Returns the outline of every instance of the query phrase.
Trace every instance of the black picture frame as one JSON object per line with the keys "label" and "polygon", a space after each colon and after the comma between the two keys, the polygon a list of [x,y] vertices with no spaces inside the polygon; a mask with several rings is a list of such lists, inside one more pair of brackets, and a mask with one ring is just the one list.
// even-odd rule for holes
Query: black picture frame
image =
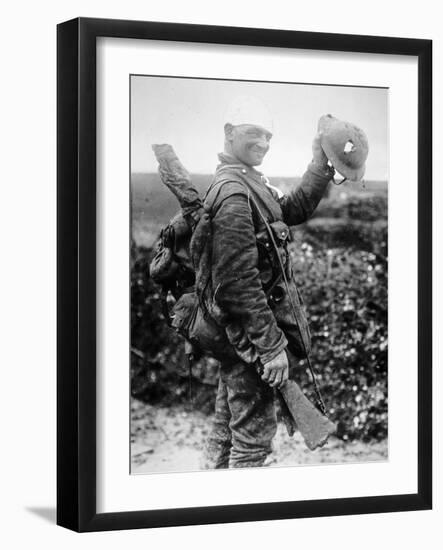
{"label": "black picture frame", "polygon": [[[57,524],[78,531],[92,531],[326,516],[431,509],[432,502],[432,231],[432,44],[430,40],[334,34],[151,22],[79,18],[59,24],[57,31],[57,180],[58,184],[57,217],[58,242],[57,341]],[[234,505],[158,510],[123,511],[116,513],[97,513],[96,508],[96,319],[96,206],[96,41],[97,37],[108,37],[302,49],[415,56],[418,60],[418,355],[418,449],[417,494]]]}

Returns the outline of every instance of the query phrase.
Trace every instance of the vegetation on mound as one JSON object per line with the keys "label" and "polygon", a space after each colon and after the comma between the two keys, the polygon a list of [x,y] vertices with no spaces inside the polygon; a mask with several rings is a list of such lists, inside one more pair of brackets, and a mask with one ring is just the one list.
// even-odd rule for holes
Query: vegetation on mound
{"label": "vegetation on mound", "polygon": [[[338,424],[338,436],[344,440],[359,439],[365,441],[373,439],[382,440],[387,434],[387,288],[386,223],[372,224],[372,241],[365,234],[366,224],[339,223],[340,231],[358,236],[349,237],[350,244],[335,234],[327,220],[314,220],[297,233],[291,248],[296,277],[307,309],[313,341],[312,362],[316,369],[330,417]],[[186,403],[189,398],[189,372],[184,360],[183,340],[165,323],[160,300],[160,290],[149,278],[149,263],[152,250],[134,246],[131,287],[132,371],[132,394],[152,404],[157,403],[164,405]],[[210,358],[199,361],[192,369],[192,382],[195,408],[212,413],[217,380],[217,363]],[[305,364],[301,362],[300,383],[308,394],[313,391]]]}

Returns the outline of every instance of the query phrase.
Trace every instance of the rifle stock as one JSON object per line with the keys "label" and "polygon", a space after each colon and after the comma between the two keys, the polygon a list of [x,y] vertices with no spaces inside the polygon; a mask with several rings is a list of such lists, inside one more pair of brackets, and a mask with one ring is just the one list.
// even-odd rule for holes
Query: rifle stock
{"label": "rifle stock", "polygon": [[309,400],[305,395],[297,383],[293,380],[288,380],[278,391],[279,391],[290,413],[308,448],[313,450],[324,445],[327,441],[329,436],[336,431],[336,426],[329,418],[321,413]]}

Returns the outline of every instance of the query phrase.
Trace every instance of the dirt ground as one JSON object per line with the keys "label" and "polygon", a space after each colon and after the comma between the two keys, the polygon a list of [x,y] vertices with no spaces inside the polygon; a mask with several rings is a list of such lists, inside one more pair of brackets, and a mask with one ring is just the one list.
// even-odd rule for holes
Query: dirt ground
{"label": "dirt ground", "polygon": [[[148,405],[133,398],[131,408],[131,473],[138,474],[161,472],[195,471],[201,469],[200,464],[203,446],[211,425],[211,418],[189,408],[177,407],[168,408]],[[371,443],[345,442],[332,437],[323,448],[310,452],[302,441],[301,435],[297,433],[290,439],[283,424],[279,424],[274,444],[274,451],[267,462],[269,467],[327,463],[351,463],[385,461],[389,458],[387,440]]]}

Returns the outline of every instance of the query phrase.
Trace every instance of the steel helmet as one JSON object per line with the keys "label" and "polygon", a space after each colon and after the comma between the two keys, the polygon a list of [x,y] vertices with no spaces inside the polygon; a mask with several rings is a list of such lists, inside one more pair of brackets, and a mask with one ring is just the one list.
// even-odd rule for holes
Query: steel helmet
{"label": "steel helmet", "polygon": [[353,181],[358,181],[363,178],[365,171],[365,162],[367,158],[369,149],[367,137],[363,131],[352,123],[342,121],[329,114],[320,117],[318,125],[318,131],[321,135],[321,144],[324,151],[329,160],[335,169],[347,179]]}

